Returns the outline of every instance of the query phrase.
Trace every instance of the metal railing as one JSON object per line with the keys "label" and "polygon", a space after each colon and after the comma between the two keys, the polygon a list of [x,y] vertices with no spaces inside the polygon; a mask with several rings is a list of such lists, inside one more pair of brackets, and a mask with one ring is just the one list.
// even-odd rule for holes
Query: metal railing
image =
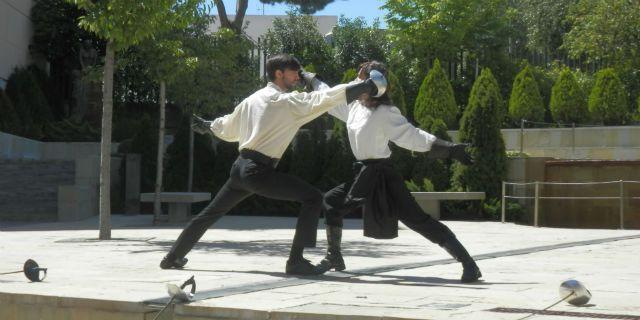
{"label": "metal railing", "polygon": [[[501,221],[504,223],[506,219],[506,199],[534,199],[534,226],[539,227],[539,205],[540,199],[563,200],[574,200],[578,199],[591,200],[610,200],[619,199],[619,217],[620,229],[624,229],[624,200],[627,199],[640,200],[640,196],[632,197],[634,196],[626,197],[624,195],[624,183],[635,184],[640,184],[640,181],[629,181],[620,180],[616,181],[594,182],[578,182],[574,183],[560,182],[539,182],[539,181],[524,183],[507,182],[503,180],[502,185],[501,218]],[[562,185],[571,186],[594,185],[603,185],[605,184],[618,184],[619,186],[618,190],[619,192],[617,196],[604,196],[600,197],[586,196],[572,196],[568,197],[550,196],[540,196],[540,185]],[[522,186],[534,185],[534,196],[510,196],[506,194],[507,185]]]}

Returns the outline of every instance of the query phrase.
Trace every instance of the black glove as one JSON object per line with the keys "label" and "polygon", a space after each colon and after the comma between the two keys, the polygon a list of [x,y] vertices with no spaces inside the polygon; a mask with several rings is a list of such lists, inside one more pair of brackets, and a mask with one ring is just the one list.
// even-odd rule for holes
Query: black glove
{"label": "black glove", "polygon": [[444,159],[449,158],[454,159],[465,165],[470,165],[474,163],[473,157],[468,153],[466,149],[470,144],[458,144],[454,143],[444,140],[440,139],[436,139],[432,145],[430,150],[427,154],[427,158]]}
{"label": "black glove", "polygon": [[306,88],[307,90],[312,91],[314,90],[314,81],[321,81],[317,75],[316,73],[308,72],[301,68],[298,72],[300,80],[300,84]]}
{"label": "black glove", "polygon": [[202,134],[206,134],[211,133],[211,128],[210,130],[211,122],[211,121],[204,120],[204,119],[194,114],[193,116],[192,114],[193,121],[192,126],[192,130],[197,133]]}

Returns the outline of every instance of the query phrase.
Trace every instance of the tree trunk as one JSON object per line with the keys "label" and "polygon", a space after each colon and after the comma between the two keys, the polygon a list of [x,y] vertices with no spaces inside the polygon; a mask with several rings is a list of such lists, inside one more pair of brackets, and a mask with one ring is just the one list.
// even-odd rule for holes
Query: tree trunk
{"label": "tree trunk", "polygon": [[242,30],[243,22],[248,6],[248,0],[236,0],[236,14],[234,20],[230,21],[228,18],[223,0],[214,0],[214,4],[216,5],[220,22],[221,27],[227,28],[233,30],[237,34],[241,34]]}
{"label": "tree trunk", "polygon": [[107,240],[111,239],[110,184],[111,153],[112,120],[113,98],[113,78],[115,54],[115,50],[113,41],[109,41],[106,48],[105,63],[103,77],[103,106],[102,117],[101,140],[101,151],[99,197],[100,207],[99,240]]}
{"label": "tree trunk", "polygon": [[165,129],[165,107],[166,101],[165,97],[166,91],[166,83],[163,79],[160,83],[160,93],[159,128],[158,140],[157,161],[157,165],[155,186],[154,205],[154,224],[160,221],[161,213],[161,209],[160,194],[162,190],[163,172],[164,141]]}
{"label": "tree trunk", "polygon": [[189,157],[188,162],[189,160],[188,182],[187,191],[190,192],[192,191],[193,183],[194,161],[194,133],[192,129],[191,130],[193,123],[193,118],[191,115],[189,118]]}

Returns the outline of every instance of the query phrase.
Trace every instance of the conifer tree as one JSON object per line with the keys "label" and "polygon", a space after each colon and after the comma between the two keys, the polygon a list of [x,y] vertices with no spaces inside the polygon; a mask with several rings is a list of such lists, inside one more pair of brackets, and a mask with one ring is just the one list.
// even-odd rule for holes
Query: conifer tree
{"label": "conifer tree", "polygon": [[509,115],[513,122],[519,123],[521,119],[524,119],[532,121],[544,121],[545,110],[538,86],[530,66],[526,65],[522,71],[517,75],[514,81],[509,102]]}
{"label": "conifer tree", "polygon": [[457,106],[455,101],[453,89],[442,68],[438,59],[436,59],[431,69],[421,84],[414,107],[414,116],[416,121],[422,126],[426,125],[429,117],[436,119],[442,119],[448,127],[453,128],[456,124]]}
{"label": "conifer tree", "polygon": [[628,117],[626,91],[620,79],[616,73],[612,68],[606,68],[597,73],[594,87],[593,87],[589,96],[588,107],[592,119],[599,123],[610,125],[624,124]]}
{"label": "conifer tree", "polygon": [[462,117],[460,127],[460,142],[470,143],[470,151],[475,160],[474,164],[470,166],[465,166],[458,163],[454,164],[454,174],[452,184],[455,189],[461,191],[484,191],[488,199],[495,199],[499,197],[501,192],[501,182],[504,178],[506,173],[506,159],[505,146],[499,125],[500,109],[503,104],[496,81],[489,69],[485,68],[475,82],[472,88],[468,104]]}
{"label": "conifer tree", "polygon": [[588,113],[585,95],[582,91],[576,79],[575,75],[571,72],[569,68],[565,68],[559,75],[552,89],[550,103],[550,108],[554,121],[568,123],[580,123],[587,120]]}

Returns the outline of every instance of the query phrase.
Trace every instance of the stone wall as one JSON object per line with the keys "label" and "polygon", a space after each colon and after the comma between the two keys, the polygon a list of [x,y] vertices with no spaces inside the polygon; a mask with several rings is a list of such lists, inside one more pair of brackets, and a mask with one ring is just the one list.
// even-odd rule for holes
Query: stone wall
{"label": "stone wall", "polygon": [[58,185],[73,185],[75,177],[75,165],[73,161],[42,160],[0,160],[0,220],[21,220],[44,221],[57,221]]}
{"label": "stone wall", "polygon": [[[0,220],[58,220],[65,221],[81,219],[98,214],[100,155],[100,142],[41,142],[0,132]],[[138,199],[140,178],[140,156],[128,156],[128,176],[132,181],[122,181],[124,155],[112,155],[111,160],[111,195],[112,213],[139,214],[139,206],[133,201]],[[113,152],[117,151],[118,143],[112,143]]]}

